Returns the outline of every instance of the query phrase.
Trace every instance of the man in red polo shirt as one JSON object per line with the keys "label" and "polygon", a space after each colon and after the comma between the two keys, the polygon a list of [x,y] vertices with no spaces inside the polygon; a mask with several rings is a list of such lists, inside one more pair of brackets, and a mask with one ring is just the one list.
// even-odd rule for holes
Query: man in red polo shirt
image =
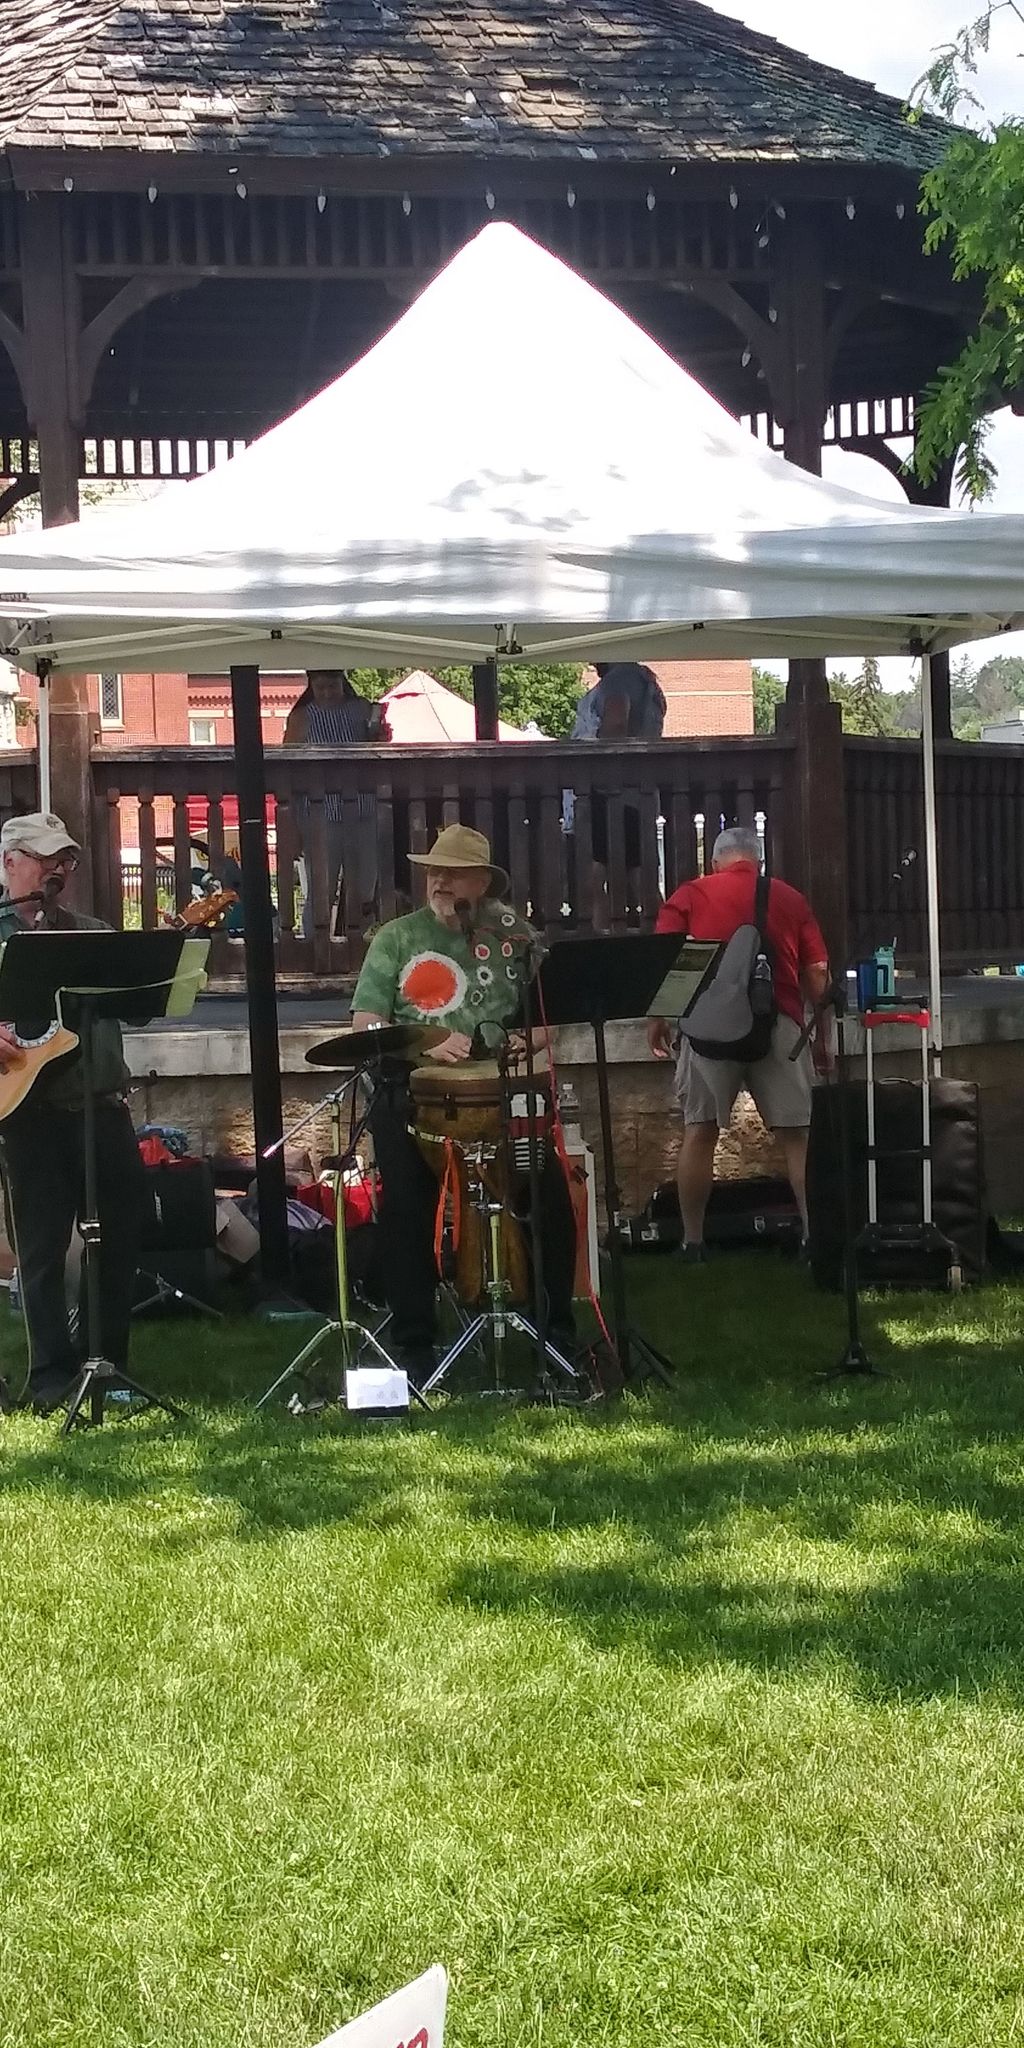
{"label": "man in red polo shirt", "polygon": [[[816,1033],[813,1056],[807,1047],[795,1062],[790,1057],[803,1027],[806,1004],[819,1002],[829,982],[826,945],[809,903],[799,891],[774,877],[769,886],[765,936],[773,968],[773,989],[778,1012],[769,1053],[754,1063],[707,1059],[682,1039],[676,1085],[685,1123],[677,1170],[685,1256],[694,1263],[704,1260],[703,1228],[719,1131],[728,1127],[739,1090],[748,1089],[766,1126],[774,1131],[782,1147],[788,1176],[807,1233],[805,1174],[813,1069],[827,1061],[826,1041]],[[711,873],[682,884],[661,908],[655,929],[705,940],[728,941],[740,926],[752,923],[761,852],[757,833],[748,827],[734,827],[720,833],[714,845]],[[649,1042],[656,1057],[672,1057],[672,1028],[668,1020],[649,1020]]]}

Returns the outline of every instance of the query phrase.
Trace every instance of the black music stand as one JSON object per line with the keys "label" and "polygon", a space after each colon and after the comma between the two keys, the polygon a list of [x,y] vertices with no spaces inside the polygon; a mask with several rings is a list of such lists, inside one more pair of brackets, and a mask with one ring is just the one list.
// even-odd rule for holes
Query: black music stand
{"label": "black music stand", "polygon": [[37,930],[11,935],[0,954],[0,1016],[13,1020],[21,1036],[39,1036],[56,1017],[79,1034],[83,1075],[84,1208],[78,1227],[83,1238],[86,1287],[87,1356],[71,1394],[62,1434],[70,1432],[88,1403],[92,1425],[101,1426],[106,1395],[117,1389],[177,1417],[182,1411],[132,1380],[100,1352],[100,1232],[97,1191],[95,1100],[92,1087],[94,1021],[101,1016],[143,1024],[158,1015],[188,1015],[203,977],[210,940],[179,930],[131,933],[89,930]]}
{"label": "black music stand", "polygon": [[627,1311],[620,1231],[620,1193],[616,1177],[604,1026],[611,1021],[685,1014],[716,970],[723,950],[721,944],[680,939],[678,934],[637,935],[557,942],[543,960],[537,977],[523,993],[524,1021],[533,1026],[587,1024],[594,1034],[615,1345],[624,1376],[638,1382],[654,1376],[671,1387],[673,1370],[669,1360],[630,1324]]}

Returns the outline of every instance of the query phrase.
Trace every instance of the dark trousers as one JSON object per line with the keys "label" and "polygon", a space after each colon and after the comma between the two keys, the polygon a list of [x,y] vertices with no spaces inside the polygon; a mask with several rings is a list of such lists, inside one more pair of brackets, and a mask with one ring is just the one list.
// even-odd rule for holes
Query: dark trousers
{"label": "dark trousers", "polygon": [[[413,1352],[431,1348],[436,1338],[436,1293],[438,1278],[434,1249],[434,1232],[439,1193],[438,1181],[409,1131],[411,1106],[406,1086],[396,1083],[380,1089],[373,1108],[371,1126],[381,1183],[379,1230],[384,1285],[393,1320],[392,1331],[397,1350]],[[572,1304],[576,1246],[575,1217],[568,1188],[558,1160],[544,1149],[540,1179],[541,1237],[545,1288],[550,1328],[566,1336],[573,1328]],[[528,1188],[521,1180],[512,1189],[518,1213],[528,1214]]]}
{"label": "dark trousers", "polygon": [[[84,1205],[84,1119],[81,1112],[57,1108],[33,1093],[0,1127],[0,1155],[29,1338],[31,1395],[51,1398],[64,1391],[76,1375],[88,1347],[83,1283],[78,1344],[71,1341],[65,1295],[65,1266],[72,1233]],[[129,1111],[121,1104],[98,1102],[96,1109],[97,1190],[100,1227],[101,1341],[103,1354],[118,1367],[126,1367],[144,1197],[143,1171]]]}

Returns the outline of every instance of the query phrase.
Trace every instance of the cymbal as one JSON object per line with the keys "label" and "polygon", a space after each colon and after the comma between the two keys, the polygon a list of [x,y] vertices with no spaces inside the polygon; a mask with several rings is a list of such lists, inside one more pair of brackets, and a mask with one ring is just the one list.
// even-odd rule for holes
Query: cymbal
{"label": "cymbal", "polygon": [[439,1035],[436,1029],[407,1023],[372,1026],[358,1031],[350,1027],[312,1047],[305,1055],[306,1064],[321,1067],[345,1069],[359,1067],[384,1056],[394,1057],[418,1053],[436,1041]]}

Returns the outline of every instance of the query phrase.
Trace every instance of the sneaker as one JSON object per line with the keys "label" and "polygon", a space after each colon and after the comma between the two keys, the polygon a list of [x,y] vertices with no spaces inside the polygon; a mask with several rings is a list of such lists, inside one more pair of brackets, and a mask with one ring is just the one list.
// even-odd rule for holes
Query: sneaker
{"label": "sneaker", "polygon": [[677,1257],[683,1263],[689,1265],[701,1265],[707,1262],[707,1248],[703,1241],[685,1242],[678,1247]]}

